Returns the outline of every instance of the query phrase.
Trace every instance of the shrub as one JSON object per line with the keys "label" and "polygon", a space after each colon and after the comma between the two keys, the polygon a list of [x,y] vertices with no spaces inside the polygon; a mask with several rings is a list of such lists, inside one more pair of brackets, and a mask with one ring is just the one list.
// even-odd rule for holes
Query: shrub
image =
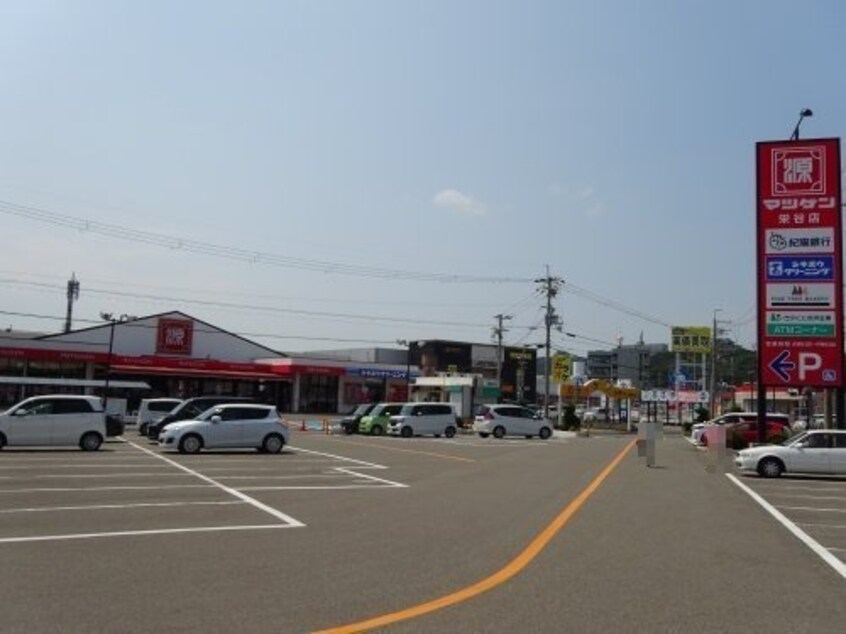
{"label": "shrub", "polygon": [[684,435],[690,435],[692,428],[693,422],[687,421],[682,423],[682,430]]}
{"label": "shrub", "polygon": [[581,426],[581,420],[575,413],[575,406],[571,405],[565,405],[563,409],[563,415],[562,426],[564,430],[578,431]]}

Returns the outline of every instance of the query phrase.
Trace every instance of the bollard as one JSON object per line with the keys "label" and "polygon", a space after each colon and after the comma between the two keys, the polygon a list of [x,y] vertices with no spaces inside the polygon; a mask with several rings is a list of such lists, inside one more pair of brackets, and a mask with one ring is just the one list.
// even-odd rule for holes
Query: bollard
{"label": "bollard", "polygon": [[323,419],[323,429],[325,434],[330,434],[330,430],[328,421],[327,419]]}
{"label": "bollard", "polygon": [[301,431],[306,431],[306,423],[305,419],[303,419],[301,425]]}

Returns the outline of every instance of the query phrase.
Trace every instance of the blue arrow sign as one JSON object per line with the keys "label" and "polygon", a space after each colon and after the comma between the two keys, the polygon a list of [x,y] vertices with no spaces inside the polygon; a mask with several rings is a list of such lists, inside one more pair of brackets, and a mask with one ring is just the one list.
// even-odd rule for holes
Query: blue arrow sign
{"label": "blue arrow sign", "polygon": [[770,362],[769,367],[780,377],[783,382],[789,382],[791,378],[790,371],[794,370],[796,366],[793,362],[789,361],[790,355],[790,350],[783,350],[777,357]]}

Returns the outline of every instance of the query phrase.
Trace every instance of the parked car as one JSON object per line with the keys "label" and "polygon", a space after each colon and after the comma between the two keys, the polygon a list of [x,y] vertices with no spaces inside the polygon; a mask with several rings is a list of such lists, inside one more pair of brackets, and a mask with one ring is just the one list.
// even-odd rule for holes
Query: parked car
{"label": "parked car", "polygon": [[368,403],[364,404],[358,405],[355,410],[348,415],[342,418],[340,422],[341,429],[347,434],[357,433],[359,430],[359,424],[362,418],[370,413],[377,405],[377,403]]}
{"label": "parked car", "polygon": [[[703,434],[709,426],[731,424],[743,422],[753,422],[757,423],[758,417],[757,412],[732,412],[720,416],[704,423],[696,423],[691,426],[691,438],[694,443],[701,443]],[[786,414],[772,413],[771,412],[767,414],[767,421],[781,422],[789,426],[790,420]]]}
{"label": "parked car", "polygon": [[548,422],[537,417],[530,409],[518,406],[498,404],[500,405],[482,405],[477,410],[472,430],[484,439],[492,435],[496,438],[502,438],[506,436],[524,436],[528,438],[538,436],[542,439],[548,439],[552,434],[552,429]]}
{"label": "parked car", "polygon": [[99,449],[106,435],[106,418],[101,399],[93,396],[71,395],[47,395],[28,398],[0,414],[0,448],[6,445],[19,446],[78,445],[83,451],[95,451]]}
{"label": "parked car", "polygon": [[591,408],[585,411],[582,418],[583,422],[593,422],[609,420],[615,420],[616,417],[615,412],[609,412],[605,407],[594,407],[596,408]]}
{"label": "parked car", "polygon": [[143,399],[140,403],[136,418],[137,430],[140,435],[146,436],[149,424],[162,418],[173,410],[177,406],[182,403],[182,399],[174,398],[153,398],[149,399]]}
{"label": "parked car", "polygon": [[[727,446],[737,448],[738,444],[745,447],[758,441],[758,421],[744,421],[725,424],[725,441]],[[785,421],[768,419],[765,437],[767,443],[780,443],[791,435],[791,428]],[[714,432],[718,426],[714,425],[705,428],[699,441],[707,447],[715,436]]]}
{"label": "parked car", "polygon": [[209,408],[197,418],[171,423],[164,428],[159,437],[159,445],[166,449],[175,449],[181,453],[197,453],[203,449],[230,448],[252,448],[269,453],[279,453],[289,441],[289,433],[287,425],[281,418],[275,406],[252,404],[234,404],[230,403]]}
{"label": "parked car", "polygon": [[736,454],[735,463],[740,470],[756,472],[762,477],[777,477],[784,473],[790,474],[795,473],[829,474],[842,475],[846,474],[846,430],[811,430],[801,434],[781,445],[766,445],[741,450]]}
{"label": "parked car", "polygon": [[106,424],[106,437],[116,437],[122,435],[125,429],[125,424],[123,419],[121,416],[114,414],[106,414],[105,422]]}
{"label": "parked car", "polygon": [[459,421],[452,404],[448,403],[406,403],[401,409],[399,414],[391,416],[388,433],[394,435],[399,435],[406,438],[416,435],[425,435],[430,434],[436,437],[445,436],[449,438],[453,437],[456,433]]}
{"label": "parked car", "polygon": [[150,439],[157,440],[159,435],[163,428],[172,423],[195,418],[210,408],[227,403],[255,403],[254,399],[248,397],[226,396],[214,395],[189,398],[178,405],[173,410],[157,421],[153,421],[148,424],[147,434]]}
{"label": "parked car", "polygon": [[375,406],[367,415],[363,416],[358,424],[358,432],[364,434],[377,435],[381,435],[387,431],[391,416],[399,414],[405,403],[380,403]]}

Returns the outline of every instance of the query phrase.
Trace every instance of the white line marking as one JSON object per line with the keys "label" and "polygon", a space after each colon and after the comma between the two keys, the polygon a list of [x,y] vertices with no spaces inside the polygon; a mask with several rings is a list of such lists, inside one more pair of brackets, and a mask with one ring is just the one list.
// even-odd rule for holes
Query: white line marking
{"label": "white line marking", "polygon": [[807,523],[797,522],[797,524],[801,526],[805,526],[817,528],[825,528],[842,529],[846,529],[846,525],[835,525],[819,523]]}
{"label": "white line marking", "polygon": [[798,507],[778,505],[779,506],[774,507],[785,510],[800,511],[826,512],[841,513],[846,513],[846,509],[830,508],[806,507]]}
{"label": "white line marking", "polygon": [[173,534],[199,532],[214,532],[294,528],[303,525],[279,524],[259,525],[194,527],[171,529],[162,529],[131,531],[54,535],[23,537],[0,538],[0,544],[9,543],[20,543],[46,541],[89,539],[105,537],[116,537]]}
{"label": "white line marking", "polygon": [[[148,459],[144,458],[143,463],[133,464],[134,465],[120,464],[64,464],[50,463],[50,469],[111,469],[130,468],[134,469],[141,468],[158,468],[165,469],[166,465],[150,464]],[[25,470],[30,471],[39,467],[35,466],[0,466],[0,470],[6,471],[9,470]]]}
{"label": "white line marking", "polygon": [[127,509],[149,507],[198,506],[202,505],[219,506],[244,504],[244,501],[236,501],[203,501],[152,503],[114,504],[75,506],[47,507],[39,507],[8,509],[4,509],[0,510],[0,514],[25,513],[63,511],[90,510],[98,510]]}
{"label": "white line marking", "polygon": [[223,490],[255,507],[292,526],[304,527],[305,524],[284,513],[257,500],[237,490],[220,483],[213,479],[198,472],[192,470],[162,455],[155,453],[132,442],[127,443],[143,452],[153,456],[175,467]]}
{"label": "white line marking", "polygon": [[768,493],[768,497],[789,498],[795,498],[811,500],[846,500],[846,497],[836,496],[818,496],[803,494],[785,494],[773,492],[774,493]]}
{"label": "white line marking", "polygon": [[382,483],[394,488],[408,488],[408,485],[388,480],[365,474],[360,473],[351,469],[339,467],[335,469],[340,472],[354,475],[366,480],[370,480]]}
{"label": "white line marking", "polygon": [[749,487],[741,482],[732,474],[726,474],[727,477],[746,493],[764,509],[831,567],[842,577],[846,580],[846,565],[796,525]]}
{"label": "white line marking", "polygon": [[[152,478],[157,477],[187,477],[188,474],[184,474],[164,473],[160,472],[152,473],[139,472],[137,473],[101,474],[55,474],[30,476],[25,479],[84,479],[107,478],[131,478],[148,477]],[[24,479],[19,476],[0,476],[2,480],[14,479],[19,480]]]}
{"label": "white line marking", "polygon": [[833,551],[842,552],[846,552],[846,548],[840,548],[832,547],[828,547],[828,550]]}
{"label": "white line marking", "polygon": [[116,486],[94,487],[50,487],[36,488],[14,489],[0,489],[0,494],[34,493],[35,492],[71,492],[114,491],[145,490],[186,489],[215,488],[209,484],[197,485],[185,484],[183,485],[138,486]]}
{"label": "white line marking", "polygon": [[323,452],[316,451],[300,448],[291,447],[292,450],[299,452],[304,452],[312,454],[326,456],[340,460],[354,463],[376,469],[388,469],[386,466],[360,460]]}

